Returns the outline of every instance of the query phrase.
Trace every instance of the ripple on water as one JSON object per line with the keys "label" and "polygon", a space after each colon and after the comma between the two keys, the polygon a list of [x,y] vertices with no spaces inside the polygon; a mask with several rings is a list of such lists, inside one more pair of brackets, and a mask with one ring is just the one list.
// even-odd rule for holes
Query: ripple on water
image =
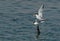
{"label": "ripple on water", "polygon": [[56,7],[50,7],[50,9],[59,9]]}
{"label": "ripple on water", "polygon": [[[39,5],[42,3],[46,2],[47,5],[46,4],[46,8],[48,6],[49,7],[44,9],[44,14],[46,17],[47,18],[48,18],[45,23],[44,23],[40,25],[41,31],[41,37],[40,35],[39,40],[36,41],[60,41],[60,36],[59,38],[60,34],[60,18],[59,20],[60,16],[59,17],[60,13],[60,9],[59,11],[60,8],[58,9],[59,6],[58,5],[60,5],[59,0],[9,0],[11,1],[7,0],[0,0],[0,41],[35,41],[34,37],[37,35],[35,35],[36,33],[35,34],[36,30],[32,23],[35,19],[32,15],[33,15],[33,13],[39,8],[37,7],[41,7]],[[56,2],[58,3],[54,3],[55,2]],[[53,4],[57,4],[55,5]]]}

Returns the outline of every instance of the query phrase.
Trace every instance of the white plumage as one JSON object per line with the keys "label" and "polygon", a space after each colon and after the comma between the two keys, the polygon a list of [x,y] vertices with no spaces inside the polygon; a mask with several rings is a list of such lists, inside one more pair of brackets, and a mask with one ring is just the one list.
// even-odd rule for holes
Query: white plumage
{"label": "white plumage", "polygon": [[42,14],[44,5],[41,5],[40,9],[38,10],[38,14],[36,14],[36,18],[41,21],[42,19],[43,21],[43,12]]}
{"label": "white plumage", "polygon": [[41,5],[41,6],[38,11],[38,15],[37,13],[35,16],[38,21],[35,21],[34,23],[35,25],[40,24],[38,22],[40,21],[42,24],[44,22],[43,19],[44,21],[43,16],[43,11],[44,5]]}
{"label": "white plumage", "polygon": [[37,20],[35,20],[34,25],[38,25],[39,24]]}

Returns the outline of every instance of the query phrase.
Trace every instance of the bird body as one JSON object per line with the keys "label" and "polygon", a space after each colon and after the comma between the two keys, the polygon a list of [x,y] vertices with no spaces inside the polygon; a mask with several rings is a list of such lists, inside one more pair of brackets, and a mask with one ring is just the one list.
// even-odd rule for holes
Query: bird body
{"label": "bird body", "polygon": [[36,14],[36,18],[40,21],[44,20],[42,17]]}

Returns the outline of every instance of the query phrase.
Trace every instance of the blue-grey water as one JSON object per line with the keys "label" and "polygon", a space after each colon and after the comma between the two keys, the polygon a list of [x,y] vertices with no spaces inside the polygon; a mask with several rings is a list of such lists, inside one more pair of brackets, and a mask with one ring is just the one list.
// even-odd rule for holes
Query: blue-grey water
{"label": "blue-grey water", "polygon": [[[0,41],[60,41],[60,0],[0,0]],[[33,22],[35,19],[35,17],[33,17],[33,14],[38,11],[38,10],[43,2],[44,6],[45,5],[44,11],[43,12],[44,16],[47,20],[42,24],[40,24],[40,29],[41,33],[38,40],[35,40],[36,34],[36,28],[33,24]]]}

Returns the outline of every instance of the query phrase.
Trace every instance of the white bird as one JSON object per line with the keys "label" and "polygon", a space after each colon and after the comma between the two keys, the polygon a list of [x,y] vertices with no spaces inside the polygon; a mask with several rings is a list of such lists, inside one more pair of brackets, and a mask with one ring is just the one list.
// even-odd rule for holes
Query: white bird
{"label": "white bird", "polygon": [[39,26],[39,22],[42,23],[44,22],[43,15],[42,11],[43,12],[44,5],[41,5],[40,9],[38,10],[38,14],[37,12],[35,16],[36,18],[36,19],[34,23],[35,26],[36,24],[37,28],[37,34],[36,38],[38,38],[40,34]]}
{"label": "white bird", "polygon": [[43,14],[42,14],[44,6],[45,5],[41,5],[40,9],[38,10],[38,14],[36,14],[36,18],[41,21],[41,20],[45,20],[43,18]]}
{"label": "white bird", "polygon": [[39,12],[35,14],[36,19],[34,23],[34,25],[38,25],[40,23],[38,22],[43,23],[45,19],[43,17],[43,13],[44,5],[42,4],[38,11]]}
{"label": "white bird", "polygon": [[43,23],[45,19],[43,17],[43,12],[44,6],[43,3],[38,11],[38,14],[37,12],[35,16],[36,18],[36,19],[40,21],[42,23]]}

